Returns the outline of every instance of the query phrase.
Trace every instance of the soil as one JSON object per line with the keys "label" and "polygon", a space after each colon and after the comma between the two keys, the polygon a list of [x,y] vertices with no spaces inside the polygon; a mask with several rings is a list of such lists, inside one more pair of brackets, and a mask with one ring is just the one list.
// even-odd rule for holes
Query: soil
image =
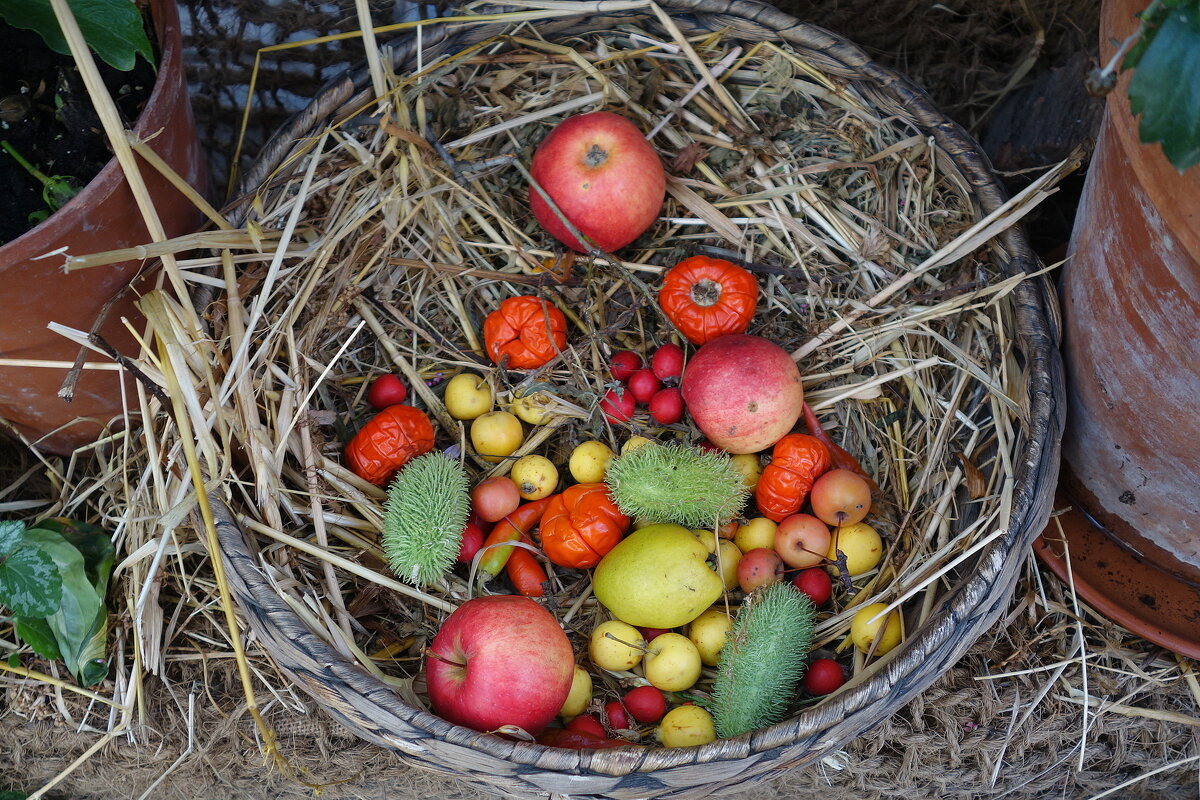
{"label": "soil", "polygon": [[[81,188],[97,175],[111,157],[111,151],[90,98],[72,58],[52,52],[36,33],[11,27],[0,20],[0,137],[24,158],[48,176],[69,176],[76,187]],[[8,190],[0,193],[0,245],[15,238],[31,228],[30,215],[49,210],[42,196],[43,185],[6,153],[0,149],[0,185]],[[124,122],[131,126],[151,94],[156,76],[153,67],[140,58],[132,72],[120,72],[99,61],[100,72]]]}

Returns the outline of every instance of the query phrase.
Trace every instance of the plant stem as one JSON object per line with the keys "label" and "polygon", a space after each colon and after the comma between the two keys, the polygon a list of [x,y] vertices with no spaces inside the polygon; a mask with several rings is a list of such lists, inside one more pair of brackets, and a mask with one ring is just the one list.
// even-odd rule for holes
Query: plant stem
{"label": "plant stem", "polygon": [[0,140],[0,147],[17,161],[29,174],[35,178],[45,186],[49,186],[53,182],[51,178],[39,170],[22,156],[5,140]]}

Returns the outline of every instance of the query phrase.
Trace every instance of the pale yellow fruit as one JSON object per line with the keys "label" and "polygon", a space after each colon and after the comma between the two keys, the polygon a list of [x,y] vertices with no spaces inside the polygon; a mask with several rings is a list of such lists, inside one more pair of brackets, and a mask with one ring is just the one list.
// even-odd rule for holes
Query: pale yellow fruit
{"label": "pale yellow fruit", "polygon": [[528,424],[535,425],[542,424],[551,413],[550,409],[554,406],[553,400],[546,394],[538,392],[523,395],[513,400],[509,407],[509,411]]}
{"label": "pale yellow fruit", "polygon": [[717,543],[719,539],[716,533],[711,530],[698,529],[693,531],[694,535],[698,538],[705,547],[710,555],[717,551]]}
{"label": "pale yellow fruit", "polygon": [[599,483],[603,481],[609,463],[614,455],[613,451],[603,442],[593,440],[582,443],[575,447],[569,458],[568,469],[575,481],[579,483]]}
{"label": "pale yellow fruit", "polygon": [[[875,646],[873,655],[880,656],[897,646],[902,641],[902,621],[898,610],[893,610],[886,615],[872,621],[877,616],[887,607],[885,603],[874,603],[863,607],[857,611],[852,619],[850,633],[853,644],[863,653],[870,653],[873,643]],[[875,645],[877,633],[880,640]],[[882,627],[883,633],[879,634]]]}
{"label": "pale yellow fruit", "polygon": [[653,441],[646,437],[640,436],[633,436],[622,445],[622,453],[626,453],[652,442]]}
{"label": "pale yellow fruit", "polygon": [[709,666],[715,666],[719,663],[720,652],[726,643],[729,633],[732,629],[732,620],[724,610],[714,607],[704,612],[688,626],[688,637],[696,647],[703,664]]}
{"label": "pale yellow fruit", "polygon": [[762,471],[762,467],[758,454],[738,454],[731,457],[730,464],[736,472],[742,475],[744,484],[751,492],[755,489]]}
{"label": "pale yellow fruit", "polygon": [[723,581],[707,563],[708,551],[690,530],[676,524],[656,524],[634,531],[619,542],[598,564],[593,575],[594,595],[615,617],[632,625],[669,629],[685,625],[714,603],[723,593]]}
{"label": "pale yellow fruit", "polygon": [[739,587],[737,571],[742,556],[742,552],[733,541],[722,539],[719,545],[718,558],[719,569],[724,588],[727,592]]}
{"label": "pale yellow fruit", "polygon": [[583,713],[587,708],[591,700],[593,684],[590,672],[576,664],[569,694],[558,715],[565,719],[570,719]]}
{"label": "pale yellow fruit", "polygon": [[451,378],[446,387],[444,401],[447,410],[455,419],[472,420],[490,411],[493,405],[493,391],[489,381],[475,373],[463,372]]}
{"label": "pale yellow fruit", "polygon": [[715,724],[710,713],[702,707],[694,705],[683,705],[670,710],[660,722],[658,737],[664,747],[684,747],[704,745],[716,740]]}
{"label": "pale yellow fruit", "polygon": [[516,451],[523,442],[524,432],[520,420],[513,414],[503,411],[490,411],[474,419],[470,431],[472,443],[475,451],[487,461],[495,463]]}
{"label": "pale yellow fruit", "polygon": [[701,656],[695,644],[688,638],[679,633],[669,632],[656,636],[649,645],[649,652],[643,657],[643,672],[650,684],[663,691],[683,691],[693,686],[700,676],[702,665]]}
{"label": "pale yellow fruit", "polygon": [[589,642],[589,655],[593,663],[600,668],[613,671],[623,671],[631,669],[642,661],[646,643],[640,632],[633,626],[617,620],[610,620],[600,624],[593,630]]}
{"label": "pale yellow fruit", "polygon": [[522,457],[515,462],[509,476],[517,485],[520,496],[527,500],[537,500],[550,496],[557,486],[559,477],[557,468],[550,460],[542,456],[530,454]]}
{"label": "pale yellow fruit", "polygon": [[847,571],[853,577],[864,573],[876,567],[883,556],[883,544],[880,536],[871,526],[861,522],[833,529],[828,557],[831,563],[829,570],[835,577],[840,575],[840,569],[836,566],[838,549],[845,554]]}
{"label": "pale yellow fruit", "polygon": [[765,517],[759,517],[750,520],[745,524],[738,527],[733,540],[740,550],[745,553],[758,548],[773,548],[777,526],[775,522]]}

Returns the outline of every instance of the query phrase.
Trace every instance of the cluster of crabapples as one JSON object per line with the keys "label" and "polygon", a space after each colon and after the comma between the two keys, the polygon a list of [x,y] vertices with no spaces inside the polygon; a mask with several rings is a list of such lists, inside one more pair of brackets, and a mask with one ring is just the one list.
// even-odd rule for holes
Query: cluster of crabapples
{"label": "cluster of crabapples", "polygon": [[626,422],[632,418],[638,406],[647,406],[651,419],[659,425],[671,425],[681,421],[684,410],[684,402],[679,385],[685,361],[683,349],[673,343],[665,343],[653,352],[647,367],[641,355],[631,350],[617,351],[610,360],[609,372],[620,385],[609,390],[601,401],[600,407],[606,418],[613,423]]}

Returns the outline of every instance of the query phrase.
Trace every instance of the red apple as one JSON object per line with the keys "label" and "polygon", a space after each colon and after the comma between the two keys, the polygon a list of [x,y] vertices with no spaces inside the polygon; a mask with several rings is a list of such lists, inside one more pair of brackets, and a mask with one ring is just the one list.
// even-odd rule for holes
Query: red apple
{"label": "red apple", "polygon": [[426,661],[428,691],[433,711],[450,722],[484,732],[513,724],[536,736],[556,717],[570,691],[575,665],[571,644],[560,625],[547,610],[528,598],[515,595],[498,595],[469,599],[448,617],[432,641]]}
{"label": "red apple", "polygon": [[657,636],[671,631],[671,629],[645,627],[639,626],[635,626],[647,643],[651,642]]}
{"label": "red apple", "polygon": [[623,350],[614,354],[610,360],[610,373],[613,378],[624,383],[638,370],[642,368],[643,362],[641,355],[629,350]]}
{"label": "red apple", "polygon": [[633,417],[636,407],[636,401],[632,393],[627,389],[610,389],[601,400],[600,407],[606,419],[611,423],[616,424],[629,421]]}
{"label": "red apple", "polygon": [[805,690],[811,695],[818,696],[830,694],[842,686],[845,682],[844,672],[840,664],[831,658],[819,658],[813,660],[804,675],[802,681]]}
{"label": "red apple", "polygon": [[668,387],[659,390],[652,396],[649,402],[649,412],[652,419],[661,425],[677,424],[682,418],[683,412],[683,402],[678,387]]}
{"label": "red apple", "polygon": [[373,381],[368,389],[367,398],[369,404],[375,408],[381,410],[390,406],[404,403],[407,397],[407,388],[401,379],[394,374],[389,373],[380,376]]}
{"label": "red apple", "polygon": [[[610,112],[594,112],[567,118],[557,125],[538,147],[533,156],[530,172],[535,182],[547,193],[567,219],[599,248],[608,252],[616,251],[640,236],[657,218],[665,196],[665,171],[657,154],[634,123]],[[535,187],[530,186],[530,207],[536,219],[553,237],[574,250],[587,253],[590,249],[569,231]]]}
{"label": "red apple", "polygon": [[666,713],[667,705],[663,692],[654,686],[642,686],[630,690],[624,697],[622,702],[630,714],[641,723],[657,723]]}
{"label": "red apple", "polygon": [[830,576],[825,569],[817,568],[808,568],[800,571],[793,579],[792,584],[799,591],[809,597],[815,607],[821,607],[830,600],[832,593],[832,584]]}
{"label": "red apple", "polygon": [[607,733],[599,719],[594,715],[589,713],[585,713],[574,718],[565,725],[565,728],[572,731],[590,734],[602,738],[607,738]]}
{"label": "red apple", "polygon": [[660,381],[649,368],[643,368],[634,372],[629,378],[627,384],[628,389],[638,403],[647,404],[661,387]]}
{"label": "red apple", "polygon": [[775,532],[774,549],[788,566],[795,568],[805,568],[817,566],[825,560],[829,550],[831,535],[829,529],[824,522],[809,514],[793,514],[779,522]]}
{"label": "red apple", "polygon": [[838,468],[830,470],[819,477],[812,487],[809,498],[814,514],[822,520],[832,526],[849,526],[859,522],[865,518],[871,507],[871,492],[869,483],[862,477],[851,470]]}
{"label": "red apple", "polygon": [[771,446],[791,430],[802,413],[804,393],[799,372],[791,356],[776,344],[757,336],[737,334],[718,337],[700,347],[687,364],[681,382],[682,397],[692,418],[705,436],[713,443],[731,453],[741,454],[758,452]]}
{"label": "red apple", "polygon": [[744,554],[738,564],[737,575],[740,588],[745,592],[749,592],[757,588],[773,584],[781,580],[785,570],[785,565],[776,552],[771,548],[753,548]]}
{"label": "red apple", "polygon": [[617,700],[606,702],[604,707],[609,727],[612,731],[632,729],[629,714],[621,702]]}

